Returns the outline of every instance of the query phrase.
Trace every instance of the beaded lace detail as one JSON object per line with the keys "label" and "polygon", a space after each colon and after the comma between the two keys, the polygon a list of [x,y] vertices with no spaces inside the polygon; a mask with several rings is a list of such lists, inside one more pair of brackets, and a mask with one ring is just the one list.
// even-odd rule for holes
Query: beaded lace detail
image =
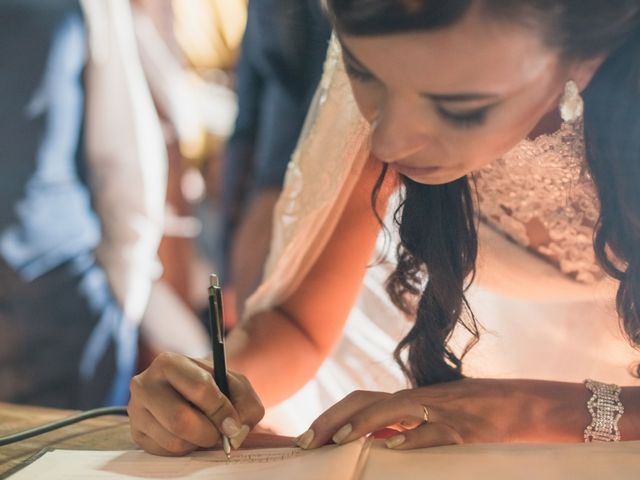
{"label": "beaded lace detail", "polygon": [[524,140],[502,158],[476,173],[475,178],[481,218],[516,242],[530,249],[553,263],[564,273],[583,283],[592,283],[604,278],[604,273],[596,261],[593,246],[593,235],[599,212],[599,205],[594,185],[585,168],[584,156],[573,148],[567,139],[574,135],[574,127],[565,123],[558,132],[550,135],[542,135],[534,140]]}

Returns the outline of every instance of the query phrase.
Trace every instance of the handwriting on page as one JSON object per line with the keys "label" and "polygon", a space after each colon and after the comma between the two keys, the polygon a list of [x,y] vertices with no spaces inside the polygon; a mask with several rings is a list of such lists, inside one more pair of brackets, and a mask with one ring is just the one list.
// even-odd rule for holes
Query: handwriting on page
{"label": "handwriting on page", "polygon": [[227,459],[225,455],[221,452],[198,452],[195,454],[198,460],[205,462],[229,464],[248,463],[269,463],[288,460],[303,454],[302,450],[296,448],[286,449],[281,447],[276,449],[270,449],[247,451],[237,451],[233,452],[230,459]]}

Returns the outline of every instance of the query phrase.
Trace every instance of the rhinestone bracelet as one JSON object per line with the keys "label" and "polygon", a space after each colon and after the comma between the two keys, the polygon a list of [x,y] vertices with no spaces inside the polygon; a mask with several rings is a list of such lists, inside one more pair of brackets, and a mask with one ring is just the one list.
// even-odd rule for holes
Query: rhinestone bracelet
{"label": "rhinestone bracelet", "polygon": [[607,384],[591,380],[585,380],[585,385],[593,394],[587,403],[587,407],[592,419],[591,424],[587,426],[584,432],[584,440],[588,443],[596,441],[601,442],[605,442],[620,441],[620,434],[618,426],[618,422],[624,412],[624,409],[619,397],[621,390],[619,386],[612,384]]}

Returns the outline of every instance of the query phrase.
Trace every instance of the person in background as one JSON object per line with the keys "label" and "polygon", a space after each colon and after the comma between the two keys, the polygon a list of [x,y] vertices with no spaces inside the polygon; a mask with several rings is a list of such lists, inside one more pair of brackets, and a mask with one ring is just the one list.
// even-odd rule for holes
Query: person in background
{"label": "person in background", "polygon": [[[223,149],[232,131],[237,109],[236,96],[232,89],[231,72],[236,62],[246,23],[247,0],[191,0],[187,2],[158,2],[154,0],[132,0],[134,23],[141,61],[162,125],[168,152],[168,171],[165,230],[158,254],[163,265],[162,282],[168,289],[156,282],[151,298],[151,306],[141,325],[141,348],[139,365],[143,366],[160,350],[178,351],[189,348],[192,353],[200,342],[175,334],[198,321],[189,310],[202,314],[202,325],[206,325],[207,289],[203,287],[211,272],[219,272],[222,261],[220,174]],[[227,308],[227,325],[232,326],[233,309]]]}
{"label": "person in background", "polygon": [[129,382],[136,366],[138,325],[145,310],[153,282],[161,271],[155,255],[162,233],[166,172],[166,158],[159,125],[137,56],[128,1],[124,0],[50,0],[1,0],[0,5],[0,146],[0,372],[0,401],[68,408],[84,408],[127,403]]}
{"label": "person in background", "polygon": [[319,81],[330,35],[330,26],[317,0],[262,0],[249,2],[248,19],[237,70],[236,89],[238,97],[238,113],[233,134],[228,143],[222,177],[224,257],[228,262],[223,270],[223,281],[226,286],[231,285],[236,295],[237,316],[241,318],[244,302],[260,282],[271,239],[273,209],[281,191],[286,168],[295,147],[310,103]]}

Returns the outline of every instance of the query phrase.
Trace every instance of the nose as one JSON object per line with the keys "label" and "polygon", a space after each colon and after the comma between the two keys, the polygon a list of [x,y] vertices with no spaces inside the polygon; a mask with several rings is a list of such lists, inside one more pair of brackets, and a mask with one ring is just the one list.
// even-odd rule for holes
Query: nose
{"label": "nose", "polygon": [[372,153],[380,160],[386,163],[394,163],[410,157],[425,148],[430,142],[430,137],[426,124],[426,119],[416,111],[415,100],[396,98],[389,98],[380,106],[372,123],[370,143]]}

